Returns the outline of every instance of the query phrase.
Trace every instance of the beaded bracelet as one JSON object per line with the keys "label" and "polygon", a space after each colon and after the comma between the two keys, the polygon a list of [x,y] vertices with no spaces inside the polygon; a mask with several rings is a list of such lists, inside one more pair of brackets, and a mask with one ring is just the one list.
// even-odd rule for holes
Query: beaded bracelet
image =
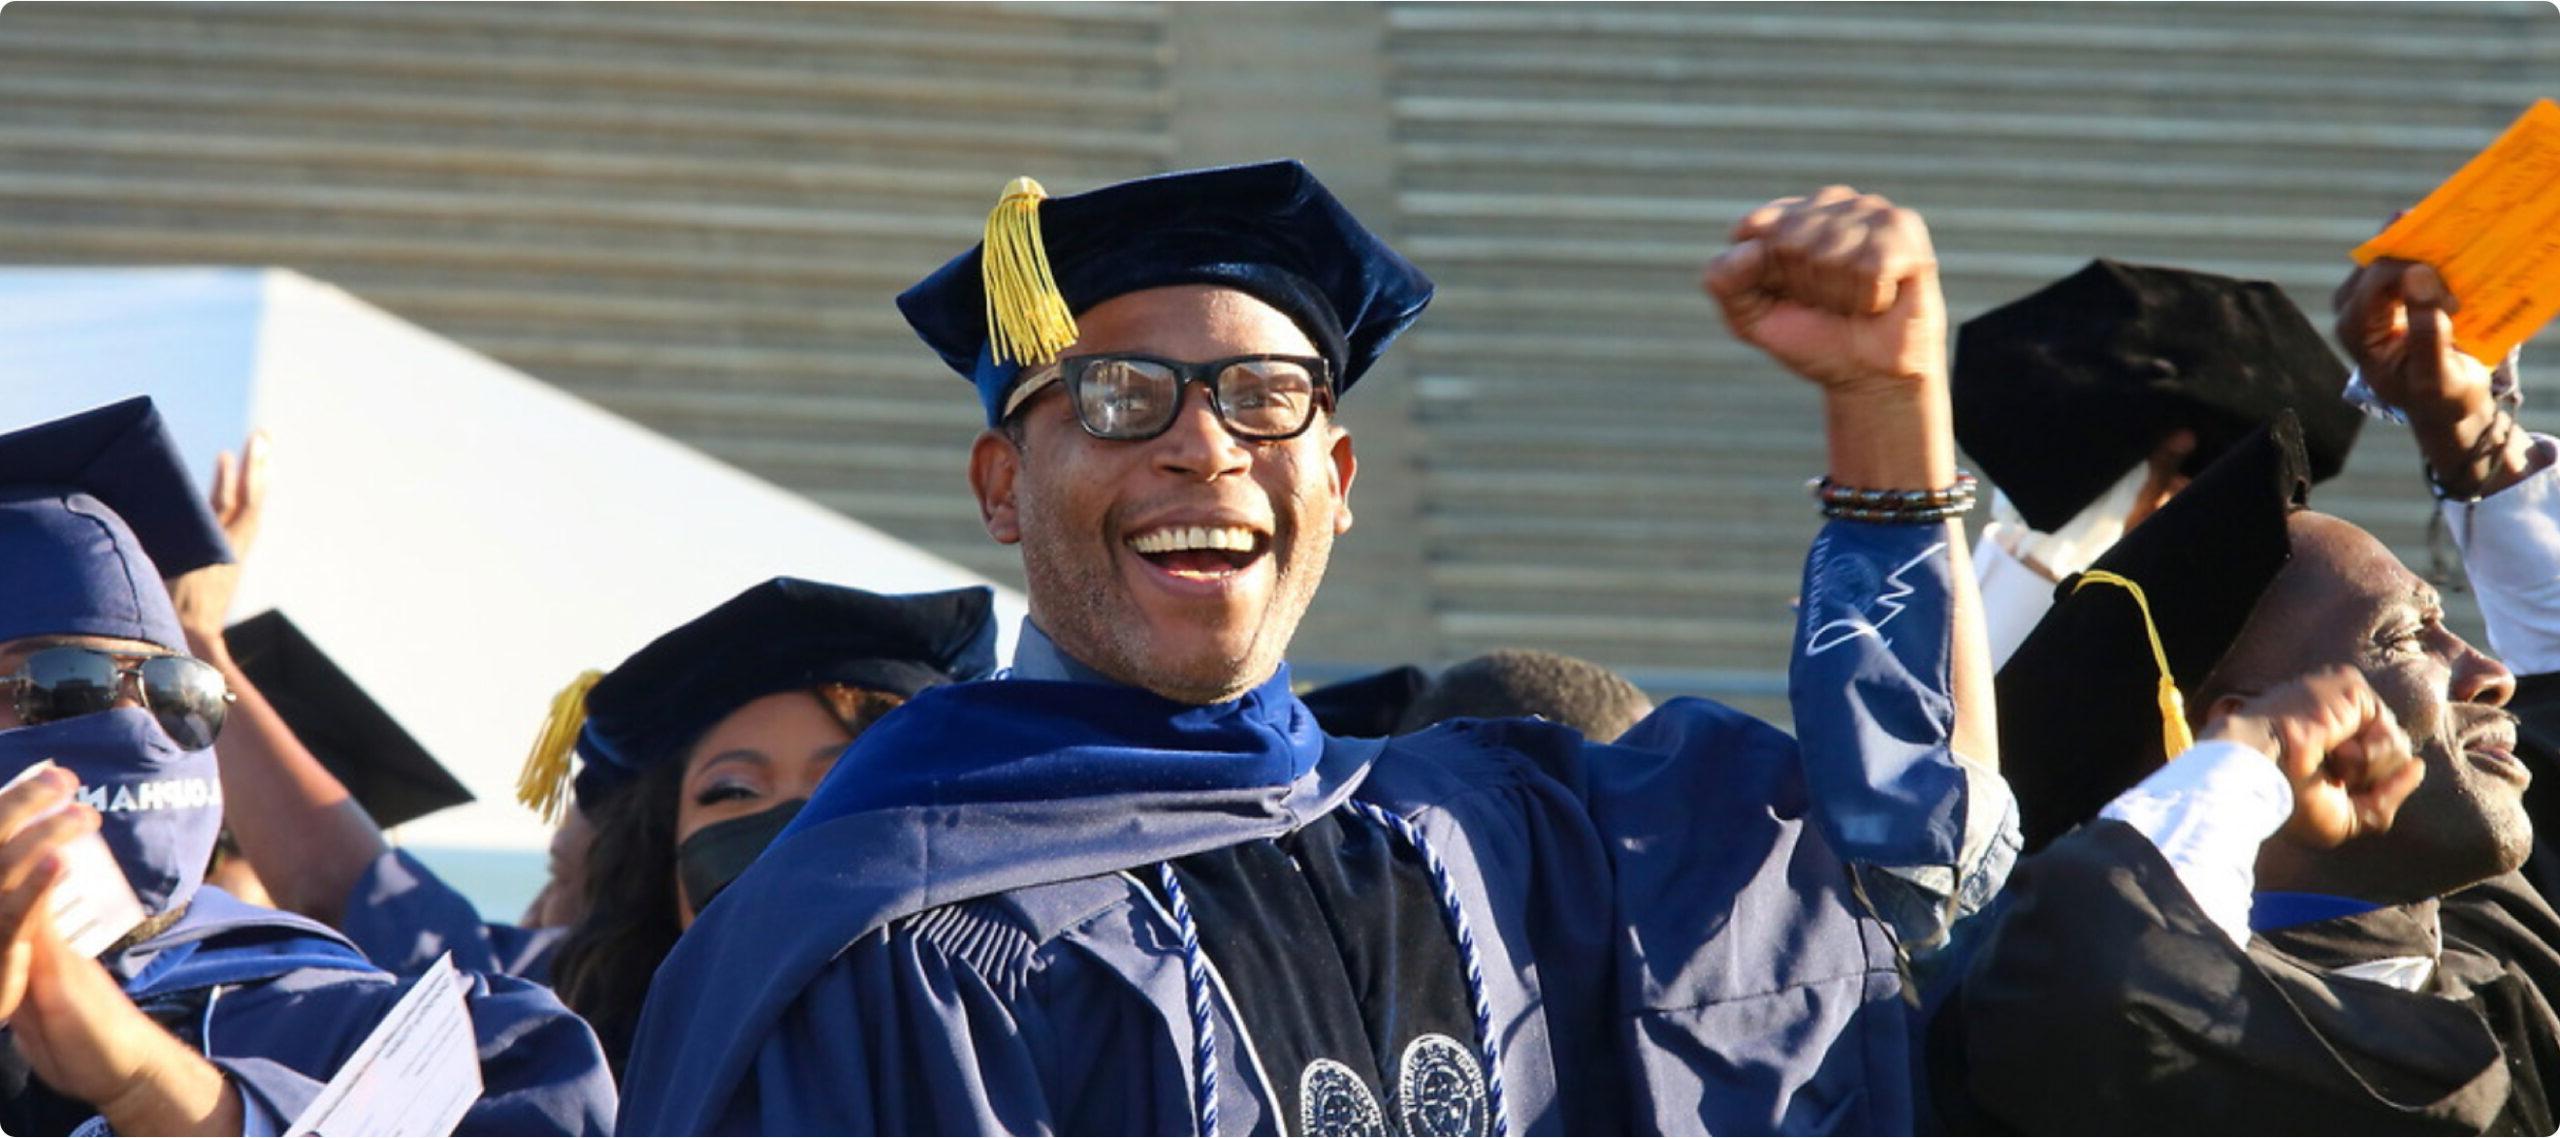
{"label": "beaded bracelet", "polygon": [[1827,518],[1882,524],[1931,524],[1963,516],[1977,504],[1978,482],[1970,472],[1959,471],[1952,486],[1934,490],[1882,490],[1842,486],[1826,476],[1811,484]]}
{"label": "beaded bracelet", "polygon": [[[2506,404],[2494,404],[2492,423],[2484,429],[2462,461],[2463,470],[2475,469],[2485,460],[2505,449],[2516,426],[2516,420]],[[2474,505],[2486,496],[2476,484],[2469,495],[2459,495],[2449,492],[2442,483],[2432,465],[2421,459],[2421,470],[2430,491],[2440,501]]]}

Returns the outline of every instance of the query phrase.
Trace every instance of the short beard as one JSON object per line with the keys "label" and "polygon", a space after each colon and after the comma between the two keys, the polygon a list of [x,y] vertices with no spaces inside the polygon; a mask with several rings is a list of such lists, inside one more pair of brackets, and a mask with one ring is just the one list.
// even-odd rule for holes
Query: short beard
{"label": "short beard", "polygon": [[[1140,688],[1174,702],[1197,706],[1231,702],[1267,681],[1278,670],[1329,563],[1330,541],[1298,552],[1286,569],[1275,572],[1273,595],[1243,651],[1192,667],[1178,667],[1154,654],[1096,600],[1119,587],[1117,579],[1083,580],[1064,575],[1052,559],[1024,556],[1026,582],[1032,596],[1056,602],[1042,607],[1042,629],[1071,659],[1115,681]],[[1294,534],[1275,533],[1271,558]]]}

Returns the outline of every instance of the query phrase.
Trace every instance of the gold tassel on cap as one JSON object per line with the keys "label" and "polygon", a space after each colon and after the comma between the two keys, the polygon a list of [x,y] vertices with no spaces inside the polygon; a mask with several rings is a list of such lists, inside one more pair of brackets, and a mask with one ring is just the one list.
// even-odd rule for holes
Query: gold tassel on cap
{"label": "gold tassel on cap", "polygon": [[591,669],[581,674],[555,697],[542,729],[519,775],[517,799],[549,822],[557,822],[565,811],[570,781],[570,756],[586,718],[585,700],[589,692],[605,673]]}
{"label": "gold tassel on cap", "polygon": [[2157,703],[2162,722],[2162,735],[2166,758],[2174,758],[2194,746],[2182,694],[2176,685],[2157,626],[2142,588],[2132,580],[2111,572],[2091,570],[2082,573],[2073,593],[2091,583],[2116,585],[2129,592],[2140,611],[2159,674]]}
{"label": "gold tassel on cap", "polygon": [[982,282],[986,300],[990,343],[995,362],[1034,365],[1050,363],[1079,335],[1076,323],[1052,275],[1040,226],[1039,205],[1048,196],[1042,186],[1030,177],[1018,177],[1009,183],[987,220],[982,243]]}

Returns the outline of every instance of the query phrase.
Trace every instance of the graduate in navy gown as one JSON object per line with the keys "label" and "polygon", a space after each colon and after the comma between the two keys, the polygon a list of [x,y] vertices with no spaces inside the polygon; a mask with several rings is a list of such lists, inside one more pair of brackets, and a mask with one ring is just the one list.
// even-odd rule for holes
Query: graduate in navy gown
{"label": "graduate in navy gown", "polygon": [[[992,591],[975,587],[912,595],[887,595],[792,578],[778,578],[755,586],[652,641],[593,684],[562,731],[583,761],[573,781],[575,800],[594,825],[582,917],[568,929],[549,965],[550,982],[596,1029],[619,1070],[656,966],[694,917],[753,861],[798,813],[847,745],[910,697],[937,685],[985,676],[995,668]],[[361,914],[360,924],[396,934],[401,910],[395,906]],[[535,775],[527,783],[538,799],[570,788]]]}
{"label": "graduate in navy gown", "polygon": [[[322,924],[250,905],[200,883],[223,816],[213,745],[231,706],[218,672],[188,655],[162,576],[228,560],[223,536],[192,491],[152,403],[139,398],[0,437],[0,779],[50,759],[58,768],[1,795],[0,891],[0,1014],[9,1020],[0,1054],[0,1130],[54,1134],[101,1124],[118,1133],[277,1134],[302,1111],[408,988]],[[503,977],[469,976],[465,988],[485,1092],[462,1120],[462,1133],[602,1133],[611,1123],[615,1093],[591,1031],[543,988]],[[91,828],[101,833],[149,918],[93,961],[70,950],[45,914],[54,851]]]}
{"label": "graduate in navy gown", "polygon": [[1808,560],[1795,671],[1798,739],[1723,706],[1676,699],[1610,745],[1539,720],[1467,720],[1392,740],[1328,737],[1293,693],[1283,654],[1341,532],[1357,459],[1333,406],[1423,308],[1432,287],[1294,161],[1166,175],[1054,200],[1018,179],[974,248],[900,298],[919,334],[978,389],[989,423],[971,451],[971,479],[992,537],[1022,546],[1031,612],[1009,677],[926,691],[856,742],[782,838],[704,912],[661,968],[634,1048],[622,1125],[628,1133],[1354,1133],[1893,1132],[1915,1125],[1907,984],[1959,915],[1996,887],[2015,839],[2004,784],[1987,768],[1987,678],[1954,516],[1969,502],[1947,426],[1943,316],[1926,234],[1915,215],[1843,190],[1778,202],[1742,221],[1707,282],[1735,332],[1822,388],[1830,431],[1830,522]]}

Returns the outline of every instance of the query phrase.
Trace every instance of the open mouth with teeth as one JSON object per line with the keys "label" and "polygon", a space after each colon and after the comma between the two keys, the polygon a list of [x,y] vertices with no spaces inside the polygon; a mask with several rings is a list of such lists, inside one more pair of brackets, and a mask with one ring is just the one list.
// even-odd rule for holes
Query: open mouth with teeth
{"label": "open mouth with teeth", "polygon": [[1179,578],[1204,580],[1227,577],[1245,570],[1268,551],[1268,537],[1244,526],[1168,526],[1144,531],[1127,539],[1129,548],[1155,567]]}

